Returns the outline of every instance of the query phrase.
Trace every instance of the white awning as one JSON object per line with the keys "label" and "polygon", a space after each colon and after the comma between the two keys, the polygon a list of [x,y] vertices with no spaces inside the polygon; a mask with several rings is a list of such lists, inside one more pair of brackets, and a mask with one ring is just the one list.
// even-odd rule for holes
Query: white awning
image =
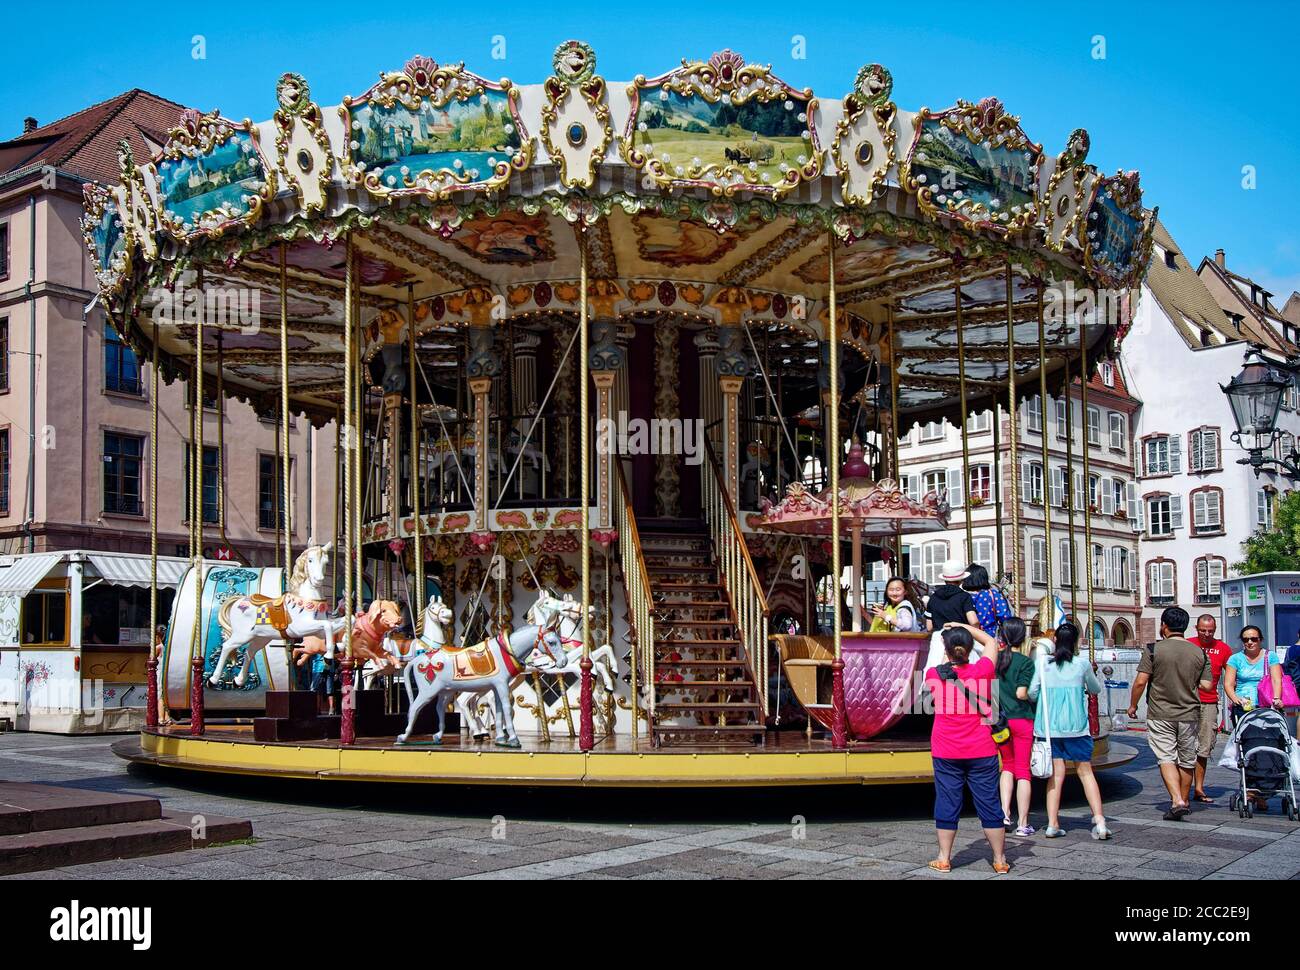
{"label": "white awning", "polygon": [[[109,584],[151,588],[151,563],[147,556],[124,556],[92,552],[87,554],[87,559],[99,577]],[[177,587],[188,565],[188,561],[159,557],[157,563],[158,587]]]}
{"label": "white awning", "polygon": [[31,554],[0,558],[0,595],[14,595],[21,598],[26,596],[47,574],[50,570],[64,558],[64,553],[54,551],[53,553]]}

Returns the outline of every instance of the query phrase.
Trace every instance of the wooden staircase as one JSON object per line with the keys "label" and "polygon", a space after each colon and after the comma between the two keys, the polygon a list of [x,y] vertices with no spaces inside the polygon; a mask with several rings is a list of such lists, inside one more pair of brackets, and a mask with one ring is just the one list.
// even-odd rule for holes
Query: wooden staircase
{"label": "wooden staircase", "polygon": [[653,691],[657,722],[651,728],[655,744],[683,744],[707,742],[761,743],[765,731],[752,667],[744,655],[735,614],[716,561],[708,531],[703,523],[650,521],[641,525],[640,538],[654,606],[655,666]]}

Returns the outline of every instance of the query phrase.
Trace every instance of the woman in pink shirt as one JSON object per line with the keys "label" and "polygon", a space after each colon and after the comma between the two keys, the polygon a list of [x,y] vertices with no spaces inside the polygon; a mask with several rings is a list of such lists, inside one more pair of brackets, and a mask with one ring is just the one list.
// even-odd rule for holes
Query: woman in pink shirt
{"label": "woman in pink shirt", "polygon": [[928,866],[939,872],[951,872],[951,855],[966,788],[970,790],[982,826],[993,853],[992,867],[998,875],[1011,871],[1005,855],[1005,832],[998,788],[1000,764],[988,717],[993,684],[996,678],[994,662],[986,657],[969,664],[974,641],[968,630],[958,627],[941,631],[947,662],[926,670],[925,683],[933,699],[935,716],[932,734],[932,756],[936,796],[935,815],[939,854]]}

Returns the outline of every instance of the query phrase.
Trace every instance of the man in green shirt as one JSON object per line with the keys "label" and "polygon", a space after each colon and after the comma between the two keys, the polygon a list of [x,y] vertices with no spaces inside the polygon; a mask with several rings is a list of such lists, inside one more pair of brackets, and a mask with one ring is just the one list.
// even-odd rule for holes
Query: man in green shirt
{"label": "man in green shirt", "polygon": [[1134,719],[1143,694],[1150,688],[1147,700],[1147,730],[1150,747],[1158,762],[1162,778],[1170,795],[1171,807],[1163,819],[1179,822],[1189,814],[1189,797],[1197,757],[1200,710],[1199,691],[1212,689],[1212,678],[1209,658],[1201,648],[1184,637],[1190,620],[1186,611],[1177,606],[1163,610],[1160,627],[1161,639],[1143,653],[1132,690],[1129,717]]}

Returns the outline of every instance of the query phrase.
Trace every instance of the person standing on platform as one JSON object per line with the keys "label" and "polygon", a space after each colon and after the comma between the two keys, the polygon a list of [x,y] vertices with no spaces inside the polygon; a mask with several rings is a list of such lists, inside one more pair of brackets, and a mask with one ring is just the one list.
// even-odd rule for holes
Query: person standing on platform
{"label": "person standing on platform", "polygon": [[949,559],[944,565],[940,574],[943,583],[932,592],[926,605],[930,615],[931,644],[925,665],[926,670],[937,666],[945,660],[945,651],[942,633],[946,623],[958,623],[979,627],[980,623],[973,598],[961,585],[970,574],[960,561]]}
{"label": "person standing on platform", "polygon": [[991,585],[987,569],[977,564],[972,564],[969,568],[967,579],[963,582],[963,587],[971,596],[976,608],[980,629],[990,636],[996,636],[1001,622],[1013,615],[1010,605],[1001,590]]}
{"label": "person standing on platform", "polygon": [[1136,718],[1138,705],[1149,687],[1146,723],[1150,747],[1158,763],[1162,779],[1170,796],[1171,806],[1164,816],[1166,821],[1181,821],[1190,813],[1189,799],[1196,762],[1200,713],[1200,692],[1208,692],[1212,686],[1209,656],[1198,646],[1184,638],[1190,618],[1186,611],[1176,606],[1163,610],[1160,623],[1161,639],[1143,652],[1133,686],[1128,714],[1131,720]]}
{"label": "person standing on platform", "polygon": [[1217,626],[1216,619],[1210,614],[1202,614],[1196,621],[1196,638],[1193,642],[1201,648],[1209,659],[1212,685],[1209,690],[1198,690],[1200,705],[1200,718],[1198,732],[1198,745],[1193,796],[1198,803],[1212,804],[1214,800],[1206,794],[1204,785],[1208,761],[1213,752],[1221,721],[1219,709],[1219,681],[1225,665],[1232,655],[1232,649],[1216,636]]}

